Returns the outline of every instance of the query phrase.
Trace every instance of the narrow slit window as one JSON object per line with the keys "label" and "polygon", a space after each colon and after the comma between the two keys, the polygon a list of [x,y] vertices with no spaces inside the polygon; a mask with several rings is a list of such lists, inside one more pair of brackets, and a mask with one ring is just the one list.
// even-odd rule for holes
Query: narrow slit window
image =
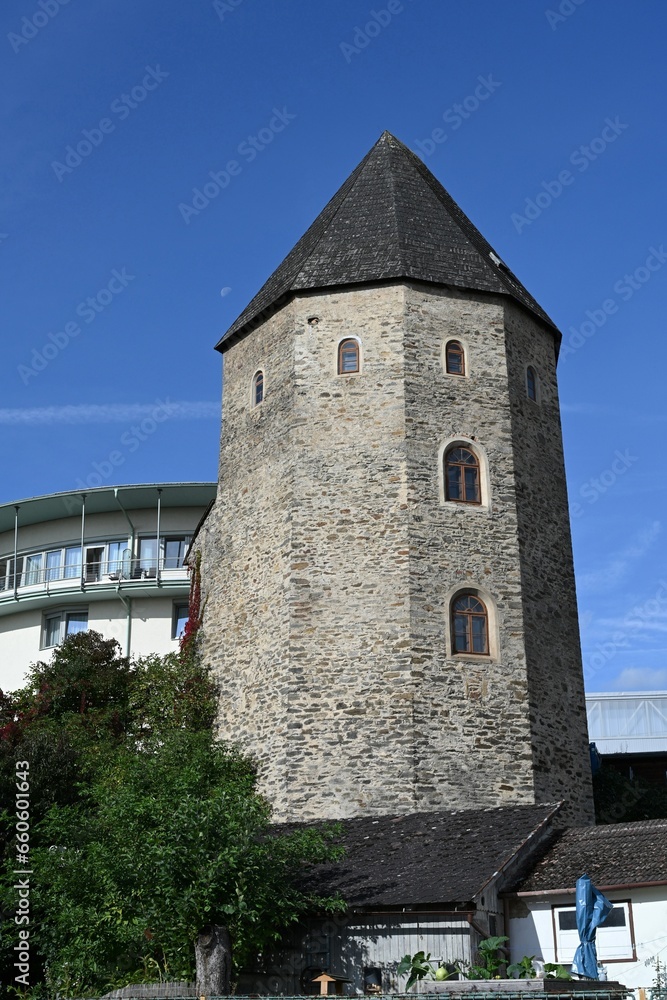
{"label": "narrow slit window", "polygon": [[465,594],[455,598],[452,608],[452,620],[453,652],[458,653],[468,653],[476,655],[488,655],[488,617],[486,608],[482,601],[472,594]]}
{"label": "narrow slit window", "polygon": [[446,348],[446,372],[450,374],[461,375],[465,375],[465,357],[462,345],[457,341],[448,341]]}
{"label": "narrow slit window", "polygon": [[253,405],[257,406],[263,402],[264,394],[264,378],[263,371],[260,370],[255,373],[253,380]]}
{"label": "narrow slit window", "polygon": [[338,374],[345,374],[358,373],[360,369],[359,364],[360,358],[358,341],[352,339],[348,339],[341,342],[338,353]]}
{"label": "narrow slit window", "polygon": [[481,504],[479,462],[473,452],[463,447],[454,447],[447,452],[445,458],[445,479],[446,499],[464,503]]}
{"label": "narrow slit window", "polygon": [[528,398],[537,403],[538,389],[538,380],[536,372],[532,366],[528,366],[526,373],[526,386]]}

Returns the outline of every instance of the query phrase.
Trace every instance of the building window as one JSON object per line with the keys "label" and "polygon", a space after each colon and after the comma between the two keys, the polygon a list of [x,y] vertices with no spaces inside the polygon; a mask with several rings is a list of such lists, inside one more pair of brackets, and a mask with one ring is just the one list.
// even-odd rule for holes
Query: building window
{"label": "building window", "polygon": [[488,655],[488,617],[487,610],[483,602],[473,594],[463,594],[456,597],[452,603],[452,621],[453,653],[467,653],[477,655]]}
{"label": "building window", "polygon": [[448,342],[446,346],[446,372],[450,374],[465,376],[465,357],[464,350],[460,342],[452,340]]}
{"label": "building window", "polygon": [[255,374],[253,378],[253,406],[257,406],[263,402],[264,394],[264,378],[263,371],[259,370]]}
{"label": "building window", "polygon": [[456,446],[449,449],[445,455],[445,495],[447,500],[476,504],[481,503],[480,488],[480,472],[478,459],[472,451],[467,448]]}
{"label": "building window", "polygon": [[360,369],[360,357],[359,342],[354,339],[346,339],[340,343],[338,351],[338,374],[345,374],[358,373]]}
{"label": "building window", "polygon": [[175,603],[173,608],[172,627],[172,639],[180,639],[182,636],[188,621],[189,615],[189,608],[188,603]]}
{"label": "building window", "polygon": [[[599,961],[636,961],[636,954],[633,939],[632,909],[630,900],[614,902],[613,908],[602,925],[596,930],[596,946]],[[555,962],[568,964],[572,962],[575,951],[579,943],[579,937],[576,924],[576,911],[574,906],[553,908],[554,937],[556,944]]]}
{"label": "building window", "polygon": [[164,569],[179,569],[183,567],[185,555],[190,543],[190,536],[182,536],[178,537],[164,538]]}
{"label": "building window", "polygon": [[46,614],[43,619],[42,642],[42,648],[52,647],[58,645],[68,636],[88,630],[88,611],[77,610],[69,612],[64,611]]}
{"label": "building window", "polygon": [[42,564],[43,554],[39,553],[27,556],[25,560],[24,585],[29,586],[37,585],[43,582],[42,569]]}
{"label": "building window", "polygon": [[528,366],[526,370],[526,389],[528,398],[535,402],[538,402],[538,377],[536,371],[532,366]]}
{"label": "building window", "polygon": [[65,549],[64,574],[64,579],[72,579],[81,577],[82,569],[82,554],[80,546],[73,546]]}
{"label": "building window", "polygon": [[15,586],[20,586],[21,584],[23,557],[19,557],[17,561],[17,571],[15,574],[15,565],[13,557],[0,560],[0,590],[13,590]]}

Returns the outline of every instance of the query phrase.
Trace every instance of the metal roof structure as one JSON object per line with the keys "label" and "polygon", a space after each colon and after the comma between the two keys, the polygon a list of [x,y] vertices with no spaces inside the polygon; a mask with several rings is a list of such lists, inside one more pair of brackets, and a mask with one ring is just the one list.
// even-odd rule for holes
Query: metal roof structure
{"label": "metal roof structure", "polygon": [[667,691],[641,692],[597,693],[586,695],[586,702],[590,740],[595,743],[600,754],[667,752]]}
{"label": "metal roof structure", "polygon": [[14,529],[16,509],[19,508],[19,521],[22,526],[81,515],[81,498],[85,493],[87,514],[102,513],[121,509],[134,510],[150,507],[156,503],[159,489],[163,507],[184,507],[197,506],[206,507],[215,495],[217,484],[210,482],[162,483],[101,487],[48,494],[0,505],[0,533]]}

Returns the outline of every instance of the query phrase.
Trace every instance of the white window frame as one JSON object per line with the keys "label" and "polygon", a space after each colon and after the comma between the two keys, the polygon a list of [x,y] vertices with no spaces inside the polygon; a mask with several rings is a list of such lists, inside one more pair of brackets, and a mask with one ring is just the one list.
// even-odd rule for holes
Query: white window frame
{"label": "white window frame", "polygon": [[[44,612],[42,618],[40,641],[40,649],[54,649],[63,642],[67,635],[67,624],[69,616],[81,615],[85,615],[87,626],[89,626],[89,609],[86,607],[69,607],[65,609],[57,609]],[[59,638],[57,642],[52,644],[46,642],[47,636],[47,621],[58,617],[60,618]]]}
{"label": "white window frame", "polygon": [[[625,927],[605,927],[604,923],[596,930],[596,946],[599,963],[606,963],[637,961],[631,899],[612,900],[614,907],[622,908],[625,913]],[[571,964],[576,949],[579,943],[578,931],[561,931],[559,925],[558,914],[567,911],[575,913],[576,909],[575,904],[552,906],[552,920],[556,964]]]}
{"label": "white window frame", "polygon": [[189,604],[187,600],[175,601],[173,605],[172,618],[172,623],[171,636],[172,640],[177,641],[181,639],[183,633],[179,634],[177,630],[179,618],[178,609],[185,607],[189,612]]}

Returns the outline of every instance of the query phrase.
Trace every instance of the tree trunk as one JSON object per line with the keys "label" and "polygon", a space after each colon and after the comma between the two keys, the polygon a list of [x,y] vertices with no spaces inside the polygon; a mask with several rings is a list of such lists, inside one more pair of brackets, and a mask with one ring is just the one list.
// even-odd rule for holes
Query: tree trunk
{"label": "tree trunk", "polygon": [[209,925],[200,932],[195,943],[196,971],[196,987],[198,995],[211,996],[227,996],[230,992],[231,964],[231,942],[229,932],[226,927],[218,925]]}

